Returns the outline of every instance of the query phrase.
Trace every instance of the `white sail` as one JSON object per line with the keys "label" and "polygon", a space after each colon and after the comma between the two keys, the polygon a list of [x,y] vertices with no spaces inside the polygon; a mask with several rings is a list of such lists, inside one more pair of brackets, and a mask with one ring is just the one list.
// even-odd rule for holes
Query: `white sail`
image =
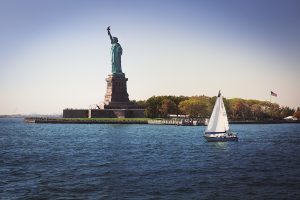
{"label": "white sail", "polygon": [[207,127],[205,133],[220,133],[225,132],[229,130],[228,118],[227,117],[226,111],[222,98],[221,94],[219,93],[218,97],[217,97],[215,105],[211,116]]}
{"label": "white sail", "polygon": [[224,121],[225,130],[228,131],[229,129],[229,124],[227,115],[225,107],[223,101],[222,96],[219,98],[221,98],[221,102],[223,115]]}

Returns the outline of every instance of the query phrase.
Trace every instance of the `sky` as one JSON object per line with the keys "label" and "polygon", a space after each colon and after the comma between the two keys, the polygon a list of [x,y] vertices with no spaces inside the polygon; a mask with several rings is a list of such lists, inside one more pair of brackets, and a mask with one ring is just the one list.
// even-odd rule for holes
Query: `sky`
{"label": "sky", "polygon": [[153,0],[149,1],[127,0],[104,1],[100,0],[0,0],[0,114],[61,114],[64,108],[87,108],[103,102],[106,88],[105,78],[111,73],[110,52],[111,45],[106,29],[110,25],[112,35],[118,38],[123,49],[122,62],[122,69],[128,79],[127,86],[130,100],[145,100],[154,95],[179,95],[190,96],[199,95],[216,96],[220,89],[225,98],[235,98],[256,99],[266,101],[270,101],[270,91],[277,93],[278,97],[272,97],[271,101],[283,106],[294,108],[300,106],[299,78],[300,70],[300,1],[296,0],[187,0]]}

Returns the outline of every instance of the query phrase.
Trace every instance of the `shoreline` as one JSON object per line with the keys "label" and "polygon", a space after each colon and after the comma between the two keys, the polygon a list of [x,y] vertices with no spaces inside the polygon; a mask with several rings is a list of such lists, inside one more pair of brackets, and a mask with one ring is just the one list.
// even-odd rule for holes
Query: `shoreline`
{"label": "shoreline", "polygon": [[123,119],[111,119],[103,118],[105,119],[97,118],[84,118],[86,119],[78,118],[24,118],[24,122],[27,123],[41,123],[60,124],[148,124],[148,120],[144,120],[140,119],[139,120],[135,119],[129,119],[131,118]]}
{"label": "shoreline", "polygon": [[[30,117],[28,118],[24,118],[24,122],[27,123],[37,123],[60,124],[140,124],[163,125],[169,125],[192,126],[205,126],[205,123],[180,124],[180,121],[175,119],[160,119],[136,118],[82,118],[46,118],[34,117]],[[230,121],[229,124],[279,124],[300,123],[300,120],[277,120],[255,121],[249,121],[245,120],[247,121]]]}

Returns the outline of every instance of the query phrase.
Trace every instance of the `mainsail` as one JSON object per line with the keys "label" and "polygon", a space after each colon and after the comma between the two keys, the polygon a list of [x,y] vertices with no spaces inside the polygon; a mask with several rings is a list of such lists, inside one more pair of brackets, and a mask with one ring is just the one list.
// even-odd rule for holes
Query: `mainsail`
{"label": "mainsail", "polygon": [[229,127],[228,120],[224,104],[222,98],[220,91],[219,93],[211,116],[207,127],[205,133],[221,133],[225,132],[229,130]]}

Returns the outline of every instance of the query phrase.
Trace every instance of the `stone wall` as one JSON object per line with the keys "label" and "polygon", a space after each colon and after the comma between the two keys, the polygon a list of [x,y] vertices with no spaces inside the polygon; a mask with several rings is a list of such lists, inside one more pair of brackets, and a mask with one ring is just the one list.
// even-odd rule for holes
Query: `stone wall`
{"label": "stone wall", "polygon": [[144,109],[92,109],[94,110],[90,110],[90,114],[89,117],[92,118],[143,118],[144,116]]}
{"label": "stone wall", "polygon": [[110,111],[112,110],[108,110],[102,109],[104,110],[100,109],[102,110],[98,109],[91,109],[93,110],[89,110],[89,118],[117,118],[117,116],[112,112]]}
{"label": "stone wall", "polygon": [[143,118],[145,117],[144,112],[146,110],[142,109],[129,109],[125,110],[125,118]]}
{"label": "stone wall", "polygon": [[64,109],[63,112],[63,118],[143,118],[144,116],[144,109],[90,109],[92,110],[84,109]]}
{"label": "stone wall", "polygon": [[89,110],[87,109],[64,109],[63,112],[63,118],[88,118]]}

